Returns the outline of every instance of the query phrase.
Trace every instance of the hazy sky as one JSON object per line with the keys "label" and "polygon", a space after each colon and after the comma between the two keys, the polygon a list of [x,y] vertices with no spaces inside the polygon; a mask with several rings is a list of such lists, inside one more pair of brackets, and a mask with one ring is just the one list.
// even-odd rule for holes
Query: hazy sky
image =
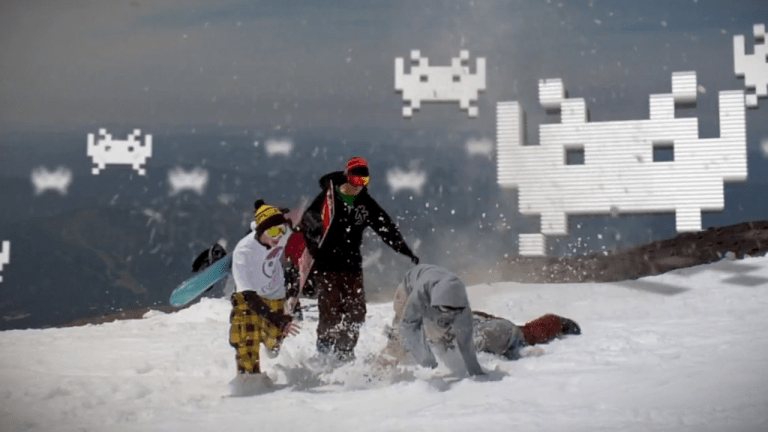
{"label": "hazy sky", "polygon": [[[649,94],[669,92],[672,71],[697,70],[699,82],[708,92],[700,96],[700,119],[716,119],[717,91],[745,88],[733,74],[732,35],[744,33],[752,44],[752,24],[768,21],[768,0],[617,0],[387,1],[345,0],[329,2],[305,1],[206,0],[126,1],[104,0],[9,0],[0,4],[0,128],[61,128],[69,130],[116,123],[139,127],[184,128],[214,126],[292,131],[346,126],[412,128],[449,126],[457,130],[478,130],[493,137],[496,101],[519,99],[529,114],[544,113],[537,101],[537,79],[562,77],[571,97],[586,97],[592,120],[647,118]],[[470,50],[472,70],[478,55],[487,58],[487,90],[479,96],[480,117],[471,120],[456,104],[426,105],[410,120],[402,119],[402,96],[394,90],[394,59],[418,48],[435,65],[446,65],[462,48]],[[761,118],[768,113],[763,99]]]}

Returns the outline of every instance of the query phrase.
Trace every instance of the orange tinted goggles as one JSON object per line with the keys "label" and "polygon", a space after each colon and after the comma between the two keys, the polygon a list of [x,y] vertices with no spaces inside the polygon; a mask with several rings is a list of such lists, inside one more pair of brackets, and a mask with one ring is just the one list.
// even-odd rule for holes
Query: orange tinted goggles
{"label": "orange tinted goggles", "polygon": [[370,177],[368,176],[348,175],[348,179],[349,183],[354,186],[365,186],[369,185]]}

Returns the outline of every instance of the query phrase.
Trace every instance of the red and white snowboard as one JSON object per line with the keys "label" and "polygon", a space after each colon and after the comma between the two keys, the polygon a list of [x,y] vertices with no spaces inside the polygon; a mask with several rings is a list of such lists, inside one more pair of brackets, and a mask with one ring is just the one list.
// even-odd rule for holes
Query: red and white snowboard
{"label": "red and white snowboard", "polygon": [[[299,268],[299,291],[297,298],[301,297],[305,285],[313,268],[314,263],[314,259],[309,252],[303,238],[300,233],[294,233],[286,246],[286,255],[295,257],[299,256],[296,263]],[[323,228],[323,233],[317,248],[322,247],[335,213],[333,193],[333,184],[330,183],[326,194],[321,213]]]}

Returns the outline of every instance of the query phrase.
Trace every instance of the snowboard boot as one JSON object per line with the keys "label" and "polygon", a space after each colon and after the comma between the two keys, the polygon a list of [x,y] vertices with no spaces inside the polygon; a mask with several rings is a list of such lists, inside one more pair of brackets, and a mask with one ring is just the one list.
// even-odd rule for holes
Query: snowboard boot
{"label": "snowboard boot", "polygon": [[339,365],[354,362],[356,358],[354,352],[355,351],[337,351],[336,354],[335,358],[337,361]]}
{"label": "snowboard boot", "polygon": [[262,394],[268,392],[273,389],[274,385],[273,381],[265,373],[238,373],[234,379],[229,383],[231,395],[237,397],[252,396]]}
{"label": "snowboard boot", "polygon": [[566,335],[580,335],[581,331],[579,325],[574,321],[564,317],[560,317],[562,324],[562,333]]}

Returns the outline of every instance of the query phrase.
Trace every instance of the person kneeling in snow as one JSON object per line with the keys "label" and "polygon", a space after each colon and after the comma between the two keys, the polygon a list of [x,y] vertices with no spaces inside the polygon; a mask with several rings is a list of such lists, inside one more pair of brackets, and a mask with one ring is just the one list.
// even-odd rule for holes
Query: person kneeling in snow
{"label": "person kneeling in snow", "polygon": [[286,294],[286,284],[282,264],[283,248],[280,241],[289,229],[289,223],[279,209],[265,204],[263,200],[257,200],[255,204],[255,221],[251,225],[253,230],[239,241],[233,252],[232,271],[235,282],[235,291],[231,297],[233,308],[230,317],[231,324],[229,342],[236,350],[237,375],[230,384],[233,395],[244,395],[257,393],[273,384],[268,376],[262,373],[260,367],[260,345],[264,344],[270,357],[277,356],[282,341],[285,337],[298,334],[299,327],[284,310]]}
{"label": "person kneeling in snow", "polygon": [[467,371],[472,375],[484,375],[476,356],[476,352],[472,339],[472,315],[465,286],[457,276],[445,269],[434,265],[422,264],[413,267],[405,273],[400,297],[404,299],[402,312],[396,325],[404,350],[411,353],[419,365],[432,368],[438,366],[433,350],[442,358],[449,349],[458,348]]}
{"label": "person kneeling in snow", "polygon": [[544,343],[566,334],[580,334],[580,328],[574,321],[549,313],[520,327],[507,320],[483,312],[470,310],[465,286],[458,277],[444,268],[432,265],[419,265],[410,269],[396,291],[394,302],[395,315],[389,337],[389,342],[379,359],[380,364],[391,365],[410,359],[426,367],[433,367],[437,364],[430,348],[434,347],[438,353],[443,353],[457,344],[468,371],[472,376],[483,373],[476,359],[476,351],[488,352],[513,360],[521,357],[520,350],[527,346]]}

